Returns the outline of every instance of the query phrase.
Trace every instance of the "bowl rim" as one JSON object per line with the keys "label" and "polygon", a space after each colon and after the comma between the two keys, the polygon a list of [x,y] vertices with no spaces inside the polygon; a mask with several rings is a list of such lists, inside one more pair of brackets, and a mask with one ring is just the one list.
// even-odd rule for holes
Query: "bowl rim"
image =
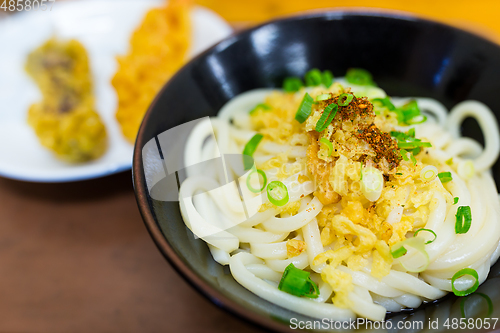
{"label": "bowl rim", "polygon": [[281,16],[233,33],[190,60],[169,79],[155,97],[144,116],[135,141],[133,157],[132,176],[134,191],[139,210],[147,230],[158,248],[165,258],[183,279],[214,305],[257,327],[278,332],[294,332],[290,327],[248,309],[227,297],[204,281],[187,266],[175,251],[173,247],[167,240],[149,208],[147,188],[143,171],[142,154],[142,147],[146,143],[143,138],[146,124],[149,120],[153,111],[156,107],[160,96],[171,86],[172,82],[178,76],[184,67],[193,62],[214,52],[220,52],[239,40],[259,29],[271,24],[314,19],[338,20],[347,17],[376,17],[422,23],[437,26],[464,34],[500,48],[499,44],[485,36],[474,32],[462,29],[450,24],[437,21],[424,15],[392,9],[369,7],[338,7],[314,9],[289,15]]}

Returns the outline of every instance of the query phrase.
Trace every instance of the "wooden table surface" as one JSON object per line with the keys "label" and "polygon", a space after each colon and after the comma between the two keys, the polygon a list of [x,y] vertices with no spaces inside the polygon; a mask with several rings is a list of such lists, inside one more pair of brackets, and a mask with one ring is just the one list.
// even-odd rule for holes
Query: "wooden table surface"
{"label": "wooden table surface", "polygon": [[0,332],[226,332],[258,332],[256,328],[222,311],[200,295],[179,276],[162,256],[150,237],[143,223],[135,201],[130,171],[101,179],[65,184],[45,184],[29,183],[0,178]]}

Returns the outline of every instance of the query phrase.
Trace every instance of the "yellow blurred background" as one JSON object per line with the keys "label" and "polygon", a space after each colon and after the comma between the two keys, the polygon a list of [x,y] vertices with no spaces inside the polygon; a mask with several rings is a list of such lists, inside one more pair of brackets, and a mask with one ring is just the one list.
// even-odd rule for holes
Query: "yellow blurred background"
{"label": "yellow blurred background", "polygon": [[453,1],[447,0],[351,0],[344,1],[318,0],[305,1],[301,0],[243,0],[195,0],[199,4],[211,8],[236,27],[250,25],[277,17],[290,15],[299,12],[323,8],[340,9],[338,8],[353,7],[375,9],[398,10],[412,13],[418,16],[439,21],[474,32],[496,42],[500,42],[500,0],[485,0],[473,1],[457,0]]}

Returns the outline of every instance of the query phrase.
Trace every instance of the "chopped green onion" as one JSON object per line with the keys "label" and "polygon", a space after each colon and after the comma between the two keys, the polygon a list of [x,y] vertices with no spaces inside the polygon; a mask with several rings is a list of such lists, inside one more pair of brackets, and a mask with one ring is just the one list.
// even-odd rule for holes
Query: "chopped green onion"
{"label": "chopped green onion", "polygon": [[300,123],[303,123],[310,115],[312,111],[313,98],[307,93],[306,93],[303,98],[299,107],[295,115],[295,119]]}
{"label": "chopped green onion", "polygon": [[421,114],[421,112],[416,101],[417,100],[411,100],[399,108],[402,113],[403,118],[404,116],[404,121],[406,122],[411,119]]}
{"label": "chopped green onion", "polygon": [[452,180],[452,177],[451,172],[442,172],[438,174],[438,176],[441,182],[444,183],[448,182]]}
{"label": "chopped green onion", "polygon": [[289,196],[287,187],[280,181],[273,181],[267,185],[267,194],[269,201],[273,204],[277,206],[282,206],[289,202]]}
{"label": "chopped green onion", "polygon": [[338,97],[338,105],[341,106],[347,106],[352,101],[354,96],[352,94],[344,93]]}
{"label": "chopped green onion", "polygon": [[[482,318],[491,318],[494,308],[493,303],[491,299],[488,295],[481,293],[473,293],[475,294],[469,296],[462,299],[460,307],[461,307],[461,312],[462,318],[466,318],[465,309],[465,304],[467,300],[475,295],[479,296],[486,300],[488,306],[488,310],[487,314]],[[478,305],[474,304],[473,304],[474,308]]]}
{"label": "chopped green onion", "polygon": [[475,172],[475,168],[473,162],[470,160],[465,160],[467,161],[462,161],[458,163],[457,170],[458,175],[465,180],[469,180],[470,179],[474,176]]}
{"label": "chopped green onion", "polygon": [[454,197],[454,201],[453,205],[457,204],[459,200],[459,197]]}
{"label": "chopped green onion", "polygon": [[425,122],[427,119],[428,118],[424,115],[418,115],[414,117],[407,120],[406,119],[406,123],[411,124],[409,125],[419,124]]}
{"label": "chopped green onion", "polygon": [[322,82],[325,87],[328,88],[332,85],[334,76],[333,75],[331,71],[327,70],[324,70],[322,74]]}
{"label": "chopped green onion", "polygon": [[399,248],[404,247],[407,249],[409,247],[414,249],[419,252],[422,256],[421,263],[412,255],[407,258],[405,257],[401,258],[399,262],[403,268],[405,268],[408,272],[412,272],[416,273],[424,271],[428,266],[430,262],[429,256],[425,249],[424,239],[420,238],[413,237],[405,240],[394,245],[397,249],[393,252],[398,251]]}
{"label": "chopped green onion", "polygon": [[391,251],[392,256],[396,259],[401,257],[405,255],[407,253],[407,249],[403,246],[394,251]]}
{"label": "chopped green onion", "polygon": [[331,94],[327,93],[328,94],[323,94],[319,95],[316,97],[316,101],[320,101],[327,100],[331,98]]}
{"label": "chopped green onion", "polygon": [[422,169],[420,173],[420,177],[423,181],[427,182],[431,181],[438,175],[438,171],[436,167],[431,165],[428,165]]}
{"label": "chopped green onion", "polygon": [[421,151],[421,147],[416,147],[418,148],[414,148],[411,152],[414,156],[418,155]]}
{"label": "chopped green onion", "polygon": [[404,149],[413,149],[419,147],[432,147],[432,144],[429,142],[413,141],[411,142],[398,142],[398,147]]}
{"label": "chopped green onion", "polygon": [[359,85],[376,86],[372,78],[372,75],[367,71],[363,69],[359,68],[352,68],[347,71],[345,78],[348,83]]}
{"label": "chopped green onion", "polygon": [[409,161],[409,158],[407,157],[408,151],[404,150],[406,149],[401,149],[400,151],[401,157],[402,157],[404,161]]}
{"label": "chopped green onion", "polygon": [[453,157],[449,158],[449,159],[445,161],[446,164],[451,166],[453,163]]}
{"label": "chopped green onion", "polygon": [[419,124],[426,121],[427,117],[424,115],[422,115],[417,103],[415,100],[412,100],[407,103],[401,107],[391,110],[397,114],[398,122],[405,125],[412,124]]}
{"label": "chopped green onion", "polygon": [[380,198],[384,184],[384,180],[382,172],[376,168],[372,167],[365,167],[362,171],[361,190],[366,199],[372,202],[376,201]]}
{"label": "chopped green onion", "polygon": [[394,174],[396,175],[403,175],[403,173],[401,173],[397,172],[397,173]]}
{"label": "chopped green onion", "polygon": [[320,139],[320,143],[325,145],[327,147],[328,151],[328,156],[332,156],[331,155],[333,151],[333,146],[331,141],[323,137]]}
{"label": "chopped green onion", "polygon": [[283,274],[279,284],[278,289],[280,290],[299,297],[304,296],[310,298],[317,298],[319,295],[319,289],[315,282],[310,278],[310,272],[304,271],[297,268],[291,262],[286,268]]}
{"label": "chopped green onion", "polygon": [[392,111],[396,109],[392,102],[391,101],[389,97],[384,97],[386,98],[377,98],[373,99],[373,102],[380,102],[382,105],[383,106],[387,108],[387,109]]}
{"label": "chopped green onion", "polygon": [[420,142],[421,140],[415,138],[415,132],[414,128],[411,128],[407,133],[395,131],[391,131],[390,134],[391,136],[396,138],[398,141],[405,142]]}
{"label": "chopped green onion", "polygon": [[410,160],[412,161],[413,165],[416,165],[417,163],[417,161],[413,154],[410,154]]}
{"label": "chopped green onion", "polygon": [[434,237],[432,240],[425,242],[425,244],[429,244],[435,241],[437,237],[437,235],[433,230],[424,228],[420,228],[422,229],[418,229],[414,234],[414,238],[415,237],[422,231],[426,231],[431,233],[435,236]]}
{"label": "chopped green onion", "polygon": [[312,69],[305,74],[305,80],[306,86],[317,86],[321,84],[322,82],[322,72],[317,69]]}
{"label": "chopped green onion", "polygon": [[[267,183],[267,177],[264,171],[259,169],[253,169],[248,175],[246,181],[247,188],[252,192],[255,193],[259,193],[263,191]],[[261,188],[259,189],[254,188],[250,183],[251,179],[251,176],[255,173],[258,175],[256,176],[261,175],[263,179],[263,184]],[[259,179],[259,183],[260,185],[260,181]]]}
{"label": "chopped green onion", "polygon": [[288,77],[284,79],[283,88],[285,91],[286,92],[290,93],[291,92],[295,92],[299,90],[300,90],[301,87],[303,87],[303,83],[300,78],[296,77]]}
{"label": "chopped green onion", "polygon": [[332,103],[326,107],[323,112],[323,113],[317,123],[315,128],[317,132],[321,132],[327,128],[328,126],[333,120],[336,114],[338,109],[338,105],[334,103]]}
{"label": "chopped green onion", "polygon": [[258,111],[258,110],[262,109],[263,111],[267,111],[271,110],[271,107],[267,104],[261,103],[257,105],[248,113],[251,115],[252,115]]}
{"label": "chopped green onion", "polygon": [[[262,139],[264,135],[257,133],[259,134],[256,134],[249,140],[245,146],[243,151],[243,155],[246,155],[252,157],[258,145]],[[253,160],[247,159],[244,158],[244,164],[245,170],[247,170],[251,168],[253,164]]]}
{"label": "chopped green onion", "polygon": [[472,219],[471,210],[470,206],[460,206],[457,210],[456,217],[456,221],[455,230],[456,234],[463,234],[467,233],[471,226]]}
{"label": "chopped green onion", "polygon": [[[471,268],[464,268],[454,274],[451,280],[452,289],[455,295],[458,296],[466,296],[476,291],[479,286],[479,276],[476,270],[475,270]],[[455,286],[455,281],[459,278],[466,275],[469,275],[475,278],[475,282],[473,286],[465,290],[457,290]]]}

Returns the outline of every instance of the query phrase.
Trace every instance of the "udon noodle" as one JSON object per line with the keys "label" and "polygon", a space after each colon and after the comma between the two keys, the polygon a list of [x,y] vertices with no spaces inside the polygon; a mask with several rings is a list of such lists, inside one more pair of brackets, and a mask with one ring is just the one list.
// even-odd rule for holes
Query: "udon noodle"
{"label": "udon noodle", "polygon": [[[226,154],[241,154],[254,139],[252,155],[255,165],[241,177],[234,176],[229,167],[225,173],[208,170],[202,174],[188,174],[180,189],[181,212],[188,228],[207,242],[214,259],[222,265],[228,265],[235,280],[255,294],[284,308],[316,318],[343,320],[364,317],[373,320],[383,320],[386,312],[418,307],[421,303],[440,298],[452,291],[458,294],[485,280],[491,266],[500,256],[500,209],[498,193],[490,171],[500,152],[499,134],[495,117],[485,104],[475,101],[464,101],[448,111],[436,100],[425,98],[388,98],[383,90],[374,86],[361,86],[339,79],[330,86],[303,87],[294,93],[276,89],[257,89],[237,96],[225,105],[216,117],[199,123],[191,133],[185,149],[185,164],[190,165]],[[296,269],[308,272],[319,290],[316,298],[300,297],[278,289],[283,273],[292,262]],[[485,143],[484,148],[473,139],[461,136],[460,125],[467,116],[476,119],[483,133]],[[321,116],[332,102],[338,104],[337,113],[324,130],[317,132]],[[294,119],[307,91],[313,103],[303,123]],[[274,198],[270,183],[285,185],[288,198],[284,203],[284,191]],[[410,120],[402,110],[408,110],[413,105],[423,112]],[[209,135],[213,127],[216,141]],[[472,219],[467,229],[468,215]]]}

